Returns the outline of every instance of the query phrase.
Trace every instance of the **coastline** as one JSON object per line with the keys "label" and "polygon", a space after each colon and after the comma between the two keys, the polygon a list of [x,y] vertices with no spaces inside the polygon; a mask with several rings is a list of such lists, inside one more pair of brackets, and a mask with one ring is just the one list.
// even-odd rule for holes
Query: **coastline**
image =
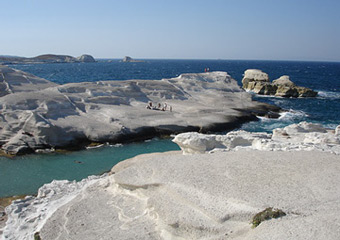
{"label": "coastline", "polygon": [[[149,179],[159,173],[164,174],[164,176],[172,176],[174,173],[176,176],[177,172],[185,171],[184,176],[195,177],[195,175],[204,176],[206,175],[213,178],[214,171],[207,167],[205,168],[205,162],[202,163],[199,160],[194,162],[203,165],[202,169],[197,169],[198,173],[194,171],[195,167],[191,165],[188,169],[181,169],[182,166],[180,160],[187,161],[186,159],[197,159],[197,157],[186,155],[184,159],[180,154],[176,153],[157,154],[156,155],[141,155],[117,164],[112,171],[111,175],[102,178],[97,176],[100,180],[97,181],[101,183],[92,188],[91,186],[81,186],[77,182],[67,182],[62,181],[46,185],[42,192],[45,192],[43,197],[29,197],[27,199],[15,201],[9,208],[17,208],[16,210],[25,216],[26,213],[30,214],[31,209],[33,212],[38,212],[38,215],[31,215],[20,224],[26,226],[27,221],[35,226],[27,225],[28,229],[32,232],[42,230],[42,236],[51,236],[46,233],[50,229],[53,229],[54,233],[59,232],[54,230],[59,227],[50,222],[53,222],[53,218],[67,216],[65,214],[78,209],[80,213],[83,209],[77,206],[78,202],[80,205],[82,201],[89,201],[88,198],[95,198],[93,194],[104,194],[105,198],[99,198],[97,200],[103,204],[103,207],[109,201],[112,204],[107,206],[108,208],[98,208],[98,213],[92,213],[100,219],[99,212],[103,214],[105,220],[105,213],[106,210],[112,214],[112,216],[118,216],[118,220],[115,219],[116,223],[122,228],[114,230],[118,232],[131,228],[130,224],[135,221],[129,217],[129,220],[123,209],[123,212],[118,212],[116,210],[108,209],[117,203],[115,198],[132,196],[128,202],[129,206],[137,208],[141,206],[136,203],[145,204],[155,206],[161,203],[157,199],[153,200],[155,196],[152,192],[159,193],[160,196],[164,193],[166,197],[167,192],[157,192],[160,189],[169,185],[172,187],[175,186],[177,193],[179,190],[180,199],[184,199],[184,203],[188,202],[186,198],[196,198],[188,193],[183,196],[181,194],[194,186],[196,192],[201,190],[204,192],[200,196],[203,200],[205,196],[204,190],[210,187],[202,187],[206,183],[201,179],[196,178],[194,183],[179,189],[176,188],[183,183],[178,181],[177,179],[169,180],[166,177],[165,182],[154,182],[153,179]],[[312,126],[307,124],[297,124],[296,126],[274,132],[273,136],[269,136],[268,133],[246,133],[239,130],[239,132],[231,132],[221,137],[221,135],[204,135],[199,133],[180,134],[176,136],[181,136],[181,140],[178,142],[184,153],[199,153],[206,162],[213,161],[216,158],[227,159],[236,159],[233,164],[238,165],[237,159],[242,163],[249,160],[242,160],[248,156],[261,159],[264,158],[272,163],[275,168],[278,162],[276,160],[282,158],[283,160],[280,167],[286,167],[286,164],[291,163],[292,159],[300,161],[302,159],[302,162],[309,158],[310,162],[306,162],[304,165],[311,163],[312,173],[317,167],[313,165],[321,166],[323,162],[313,163],[321,159],[333,159],[335,154],[339,154],[339,127],[336,130],[324,129],[318,126]],[[129,126],[128,131],[125,132],[133,135],[126,135],[126,140],[131,140],[130,136],[145,137],[145,135],[180,133],[184,127],[189,127],[185,131],[194,130],[201,133],[209,133],[209,132],[222,129],[231,129],[240,123],[240,118],[246,121],[256,118],[257,116],[277,115],[277,113],[272,113],[268,105],[263,105],[262,108],[258,105],[255,108],[251,104],[247,106],[242,105],[242,108],[232,106],[231,110],[224,112],[220,116],[218,111],[216,112],[211,110],[210,105],[215,107],[216,104],[216,93],[220,97],[218,89],[224,85],[220,85],[219,79],[216,76],[208,76],[203,74],[187,74],[174,79],[164,79],[160,81],[172,83],[171,84],[189,95],[175,95],[189,99],[190,94],[194,101],[190,101],[184,104],[183,99],[173,99],[168,101],[167,95],[164,92],[156,92],[163,89],[163,85],[155,92],[155,89],[151,92],[151,89],[146,88],[142,92],[145,93],[145,90],[150,90],[146,95],[149,99],[152,99],[153,102],[163,102],[165,98],[168,103],[174,104],[173,100],[179,100],[178,105],[175,105],[176,110],[179,109],[183,110],[182,114],[189,113],[186,111],[191,108],[199,106],[199,104],[207,103],[207,108],[198,108],[200,112],[189,117],[196,118],[196,123],[207,120],[213,113],[213,122],[205,126],[199,125],[186,125],[183,127],[175,124],[160,124],[165,119],[156,119],[156,116],[163,113],[161,111],[147,111],[145,113],[151,113],[151,120],[146,122],[154,121],[152,124],[156,124],[156,126],[162,126],[159,128],[152,126],[137,128],[134,122],[131,128]],[[118,123],[116,116],[112,118],[106,118],[114,112],[117,112],[118,108],[121,113],[126,113],[129,117],[137,112],[136,109],[130,107],[136,107],[139,109],[147,110],[144,108],[147,102],[146,99],[137,99],[133,96],[132,99],[125,102],[115,102],[117,99],[116,97],[121,98],[121,95],[113,95],[113,98],[107,96],[107,92],[105,92],[109,87],[112,87],[113,84],[126,84],[127,82],[113,81],[107,85],[100,81],[93,83],[81,83],[85,85],[84,89],[80,89],[78,83],[45,87],[41,88],[41,91],[33,92],[31,95],[37,94],[56,93],[52,92],[57,89],[68,100],[66,102],[74,104],[76,111],[71,114],[71,119],[73,116],[83,116],[87,115],[84,113],[91,112],[91,114],[100,114],[96,119],[91,120],[106,120],[109,119],[109,124]],[[160,207],[160,211],[148,207],[140,209],[143,210],[135,216],[142,219],[145,217],[145,212],[152,215],[147,220],[148,224],[144,225],[151,228],[149,233],[156,238],[160,236],[164,238],[179,237],[180,236],[187,238],[187,227],[194,225],[191,220],[184,219],[184,225],[179,222],[182,220],[183,215],[180,216],[171,216],[171,222],[161,223],[152,218],[154,215],[160,217],[163,207]],[[264,207],[275,207],[274,204],[271,206],[263,204],[263,208],[251,205],[250,209],[245,202],[248,202],[241,198],[241,211],[243,206],[249,210],[248,212],[239,215],[234,212],[219,218],[210,213],[208,214],[209,218],[213,218],[217,225],[229,221],[234,222],[237,230],[240,227],[241,231],[232,230],[234,233],[227,231],[228,237],[237,239],[238,236],[234,236],[239,233],[242,235],[245,232],[242,230],[244,226],[245,231],[248,232],[249,222],[245,225],[245,215],[248,220],[252,214],[264,209]],[[56,114],[51,120],[45,116],[50,116],[56,113],[50,111],[54,103],[51,106],[49,101],[54,98],[48,99],[46,102],[39,100],[37,102],[40,104],[37,112],[37,109],[24,110],[27,112],[32,111],[39,114],[33,114],[31,118],[28,115],[28,127],[35,131],[32,125],[39,125],[38,129],[35,130],[44,132],[46,125],[44,126],[43,123],[47,123],[41,120],[45,118],[48,124],[52,123],[50,126],[55,126],[54,118],[59,118],[61,116]],[[230,101],[236,96],[240,98],[236,100],[246,100],[244,103],[249,104],[248,99],[245,94],[243,98],[237,95],[239,90],[232,87],[231,90],[226,88],[224,89],[227,92],[231,91],[234,94],[224,95],[228,101],[218,105],[223,111],[235,103],[230,104]],[[213,232],[218,232],[213,226],[203,224],[203,225],[196,225],[192,230],[193,234],[199,234],[196,231],[207,231],[205,233],[209,235]],[[283,209],[288,214],[289,221],[278,219],[279,222],[283,221],[283,224],[288,224],[288,228],[290,227],[290,220],[296,221],[301,224],[299,217],[294,215],[297,212]],[[54,194],[57,192],[53,191],[56,186],[60,191],[60,197],[65,197],[66,200],[58,202],[61,203],[50,207],[48,201],[51,200],[51,204],[55,199],[52,199]],[[197,94],[202,92],[201,89],[194,87],[197,82],[191,82],[191,78],[197,78],[203,83],[202,89],[208,90],[209,93],[206,95]],[[78,144],[85,139],[85,141],[99,143],[96,133],[89,137],[87,134],[85,138],[79,138],[81,140],[72,144]],[[27,94],[23,88],[17,91],[17,86],[13,87],[14,93],[9,93],[12,97],[5,97],[11,100],[22,94]],[[336,230],[332,233],[327,232],[322,226],[321,230],[316,225],[317,231],[327,234],[331,240],[332,236],[338,237]],[[155,168],[145,169],[150,164],[148,161],[165,161],[165,165],[159,164]],[[33,135],[31,131],[27,131],[27,124],[23,132],[24,138],[22,139],[30,141],[29,137]],[[169,159],[178,159],[173,161],[179,161],[177,166],[166,167],[166,162]],[[78,185],[76,188],[75,195],[73,197],[68,196],[68,187]],[[75,226],[65,226],[65,228],[61,229],[60,234],[66,234],[61,232],[69,230],[69,227],[76,231],[72,233],[80,234]],[[328,186],[328,189],[334,189],[333,179],[325,180],[325,186]],[[309,181],[318,183],[323,176],[314,175]],[[314,222],[319,220],[312,214],[307,216],[312,226]],[[44,206],[36,211],[34,209],[34,205],[41,206],[42,198],[47,201]],[[191,209],[191,204],[185,207],[184,211],[188,211],[188,216],[197,209]],[[281,226],[276,226],[276,220],[264,223],[265,226],[281,227]],[[262,170],[259,169],[259,173],[254,172],[256,177],[265,177],[268,172],[261,173]],[[237,112],[236,116],[229,117],[225,123],[226,118],[223,119],[221,116]],[[44,211],[48,212],[46,222],[35,222],[44,218]],[[323,166],[322,173],[333,170],[329,169],[329,166]],[[277,174],[288,175],[292,173],[284,171],[281,173],[279,168]],[[88,225],[94,229],[102,228],[102,225]],[[268,163],[265,169],[271,173],[272,166]],[[136,84],[133,87],[139,87],[142,82],[140,80],[133,82]],[[182,80],[181,85],[174,84],[174,81],[179,79]],[[48,145],[39,145],[37,150],[40,151]],[[122,93],[122,88],[120,87],[111,90]],[[326,206],[328,213],[331,212],[332,204]],[[235,216],[241,216],[243,222],[240,226],[238,217],[234,218]],[[112,199],[112,185],[116,194],[114,199]],[[234,166],[222,166],[223,169],[232,169]],[[86,97],[90,97],[91,99],[88,109],[86,106],[89,102]],[[207,88],[205,85],[211,83],[212,80],[215,83]],[[96,201],[89,202],[90,205],[98,205]],[[89,125],[99,127],[95,121]],[[84,221],[89,221],[86,216],[79,216],[79,221],[82,217],[86,218]],[[65,123],[70,119],[70,117],[65,115]],[[232,201],[231,206],[236,206],[239,211],[239,205],[233,205],[235,202]],[[119,108],[122,105],[130,106],[128,108]],[[15,221],[10,223],[15,230]],[[65,106],[63,101],[59,102],[63,108]],[[210,209],[214,203],[208,205],[206,208]],[[28,76],[31,80],[33,76],[25,75],[24,72],[22,76]],[[88,96],[81,95],[83,90]],[[10,116],[9,112],[5,113],[5,117]],[[333,167],[336,169],[339,167],[336,163]],[[249,239],[256,239],[258,236],[253,236]],[[192,235],[191,238],[197,239],[196,235]],[[44,82],[45,86],[48,86],[49,82]],[[287,166],[289,170],[291,166],[296,166],[292,163],[291,166]],[[115,102],[113,105],[108,104],[112,101]],[[214,198],[214,195],[209,195],[209,198]],[[330,213],[330,219],[335,217]],[[138,117],[132,118],[132,120],[139,119]],[[227,213],[230,208],[224,209]],[[168,111],[166,117],[171,115]],[[88,141],[89,139],[95,139],[95,141]],[[180,118],[176,120],[181,121],[184,119]],[[252,168],[251,162],[247,163]],[[254,175],[249,175],[250,180]],[[16,216],[11,216],[12,221]],[[78,102],[81,96],[82,102]],[[296,149],[300,152],[295,154]],[[235,84],[232,81],[227,83]],[[91,111],[97,108],[98,111]],[[133,193],[142,192],[136,195]],[[198,116],[203,116],[203,118],[198,118]],[[302,126],[303,131],[299,131]],[[303,174],[298,174],[300,178]],[[261,187],[260,182],[257,187]],[[308,191],[303,194],[308,195]],[[121,232],[123,237],[127,237]],[[218,183],[220,178],[215,181]],[[290,183],[294,186],[295,182]],[[91,220],[96,221],[95,217]],[[81,223],[86,225],[88,222]],[[241,172],[247,170],[241,169]],[[225,196],[225,199],[231,196]],[[314,209],[310,211],[319,211]],[[212,92],[210,87],[213,86]],[[217,167],[212,163],[213,167]],[[335,190],[335,194],[339,191]],[[148,194],[152,194],[151,198]],[[305,187],[302,182],[302,187]],[[249,191],[254,191],[250,188]],[[46,111],[42,113],[41,110]],[[183,136],[190,136],[188,138]],[[321,154],[320,151],[325,152]],[[146,160],[146,159],[153,159],[153,160]],[[226,177],[224,175],[219,177]],[[8,210],[10,212],[15,210]],[[310,209],[303,209],[309,211]],[[295,159],[296,154],[298,157]],[[170,194],[169,199],[172,197]],[[18,224],[22,219],[17,222]],[[97,91],[99,87],[100,91]],[[101,124],[103,121],[99,121]],[[319,157],[320,159],[314,159]],[[269,176],[271,179],[273,176]],[[52,198],[49,198],[49,194]],[[82,197],[86,196],[86,199]],[[91,209],[87,209],[89,212]],[[76,221],[78,218],[74,218]],[[310,229],[312,232],[314,229]],[[100,89],[101,86],[104,88]],[[29,101],[32,99],[28,98]],[[290,192],[287,193],[289,196]],[[195,221],[194,217],[192,220]]]}
{"label": "coastline", "polygon": [[[339,126],[336,130],[328,131],[317,125],[301,124],[277,130],[287,138],[275,138],[280,144],[269,143],[260,133],[253,133],[251,145],[245,143],[244,139],[251,139],[241,131],[237,131],[240,135],[229,139],[233,145],[232,149],[218,148],[212,151],[208,149],[205,153],[184,155],[178,151],[165,153],[144,154],[121,162],[113,167],[110,174],[77,182],[55,181],[41,188],[37,197],[15,202],[8,209],[10,221],[4,231],[7,240],[16,231],[19,239],[30,239],[36,231],[42,238],[55,239],[59,237],[72,236],[76,239],[90,239],[99,235],[107,237],[114,235],[126,240],[137,233],[143,239],[195,238],[210,237],[216,238],[225,236],[229,239],[261,239],[268,236],[272,239],[304,239],[316,239],[321,236],[327,236],[327,239],[336,239],[340,236],[335,223],[340,210],[339,206],[340,190],[338,185],[340,165],[339,156],[340,151]],[[254,229],[250,225],[251,219],[255,214],[269,207],[279,208],[288,215],[279,219],[264,222]],[[18,231],[16,224],[23,221],[29,231]],[[259,144],[264,146],[261,151],[250,147]],[[212,146],[213,139],[204,142],[205,146]],[[327,149],[330,145],[334,146],[331,154]],[[109,226],[110,230],[103,232],[98,229],[105,229]],[[46,213],[41,209],[50,209]],[[17,219],[21,215],[27,217]],[[291,147],[285,147],[284,142]],[[309,145],[304,149],[303,144]],[[62,198],[68,201],[57,200]]]}

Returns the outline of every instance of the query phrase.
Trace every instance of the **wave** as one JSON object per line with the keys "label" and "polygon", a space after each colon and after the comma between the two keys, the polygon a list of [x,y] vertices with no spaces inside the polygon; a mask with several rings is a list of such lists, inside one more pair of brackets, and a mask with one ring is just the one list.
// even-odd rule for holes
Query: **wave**
{"label": "wave", "polygon": [[109,147],[114,147],[118,148],[119,147],[123,147],[124,145],[120,143],[116,143],[118,144],[109,144]]}
{"label": "wave", "polygon": [[306,119],[309,115],[305,112],[304,111],[289,109],[291,110],[285,111],[287,112],[280,113],[280,117],[276,119],[263,117],[258,117],[260,121],[256,122],[250,122],[242,125],[241,129],[244,130],[251,132],[271,132],[273,129],[278,128],[282,128],[289,125],[294,123],[298,123],[302,121],[305,121]]}
{"label": "wave", "polygon": [[279,120],[288,122],[305,118],[310,116],[305,112],[300,110],[296,110],[290,109],[286,112],[280,113],[280,117],[277,119]]}
{"label": "wave", "polygon": [[317,97],[323,99],[340,99],[340,92],[326,91],[318,91],[318,93]]}

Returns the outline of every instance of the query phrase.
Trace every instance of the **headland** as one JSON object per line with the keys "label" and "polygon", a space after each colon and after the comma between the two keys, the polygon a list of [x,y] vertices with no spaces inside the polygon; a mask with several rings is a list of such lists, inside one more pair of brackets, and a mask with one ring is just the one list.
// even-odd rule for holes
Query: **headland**
{"label": "headland", "polygon": [[0,64],[7,64],[5,65],[14,64],[33,64],[52,63],[74,63],[89,62],[93,62],[97,61],[90,55],[86,54],[84,54],[78,57],[75,57],[67,55],[46,54],[42,55],[30,58],[24,57],[0,56]]}

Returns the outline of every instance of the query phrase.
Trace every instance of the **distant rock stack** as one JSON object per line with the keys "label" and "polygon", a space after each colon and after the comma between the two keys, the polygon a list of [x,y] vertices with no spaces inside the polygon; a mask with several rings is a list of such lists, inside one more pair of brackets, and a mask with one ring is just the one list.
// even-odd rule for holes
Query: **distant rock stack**
{"label": "distant rock stack", "polygon": [[78,61],[83,62],[96,62],[96,61],[92,56],[87,54],[84,54],[80,56],[77,58]]}
{"label": "distant rock stack", "polygon": [[125,62],[130,62],[134,60],[130,57],[128,56],[125,56],[122,61]]}
{"label": "distant rock stack", "polygon": [[272,82],[270,82],[269,78],[267,73],[262,72],[261,70],[255,69],[249,69],[244,72],[244,77],[242,80],[243,88],[248,91],[252,91],[257,94],[262,95],[272,95],[280,97],[287,97],[285,98],[294,97],[294,98],[301,97],[315,97],[317,94],[317,92],[305,87],[297,86],[290,80],[289,76],[284,75],[277,79]]}

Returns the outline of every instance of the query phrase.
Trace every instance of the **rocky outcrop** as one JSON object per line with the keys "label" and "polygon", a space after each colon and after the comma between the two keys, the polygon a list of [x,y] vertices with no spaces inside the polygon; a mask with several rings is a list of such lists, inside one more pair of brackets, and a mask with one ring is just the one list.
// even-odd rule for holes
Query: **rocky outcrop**
{"label": "rocky outcrop", "polygon": [[[31,152],[37,149],[69,147],[81,147],[90,142],[110,142],[114,143],[134,140],[147,139],[159,135],[192,131],[198,131],[202,132],[231,130],[246,121],[257,120],[256,115],[280,110],[272,106],[252,101],[251,95],[243,91],[234,80],[225,72],[214,72],[194,74],[183,74],[176,78],[159,80],[140,80],[88,82],[57,85],[25,73],[4,66],[0,71],[0,76],[5,76],[5,81],[10,90],[4,90],[0,102],[0,141],[1,149],[7,153],[14,154]],[[155,106],[149,109],[145,108],[151,103]]]}
{"label": "rocky outcrop", "polygon": [[88,62],[95,62],[95,59],[90,55],[83,55],[77,58],[67,55],[43,54],[45,55],[41,55],[34,57],[30,58],[20,57],[0,57],[0,64],[30,64],[49,63],[67,63]]}
{"label": "rocky outcrop", "polygon": [[85,54],[77,58],[78,61],[83,62],[96,62],[96,60],[90,55]]}
{"label": "rocky outcrop", "polygon": [[[272,134],[266,133],[251,133],[244,131],[234,131],[230,132],[225,135],[209,135],[192,132],[193,133],[183,133],[176,136],[173,141],[180,146],[184,154],[202,153],[206,152],[223,150],[224,151],[233,151],[242,149],[246,149],[266,151],[290,151],[313,150],[318,150],[324,152],[328,152],[340,155],[340,138],[338,130],[327,129],[318,124],[303,122],[297,124],[293,124],[283,128],[274,129]],[[336,128],[339,129],[340,125]]]}
{"label": "rocky outcrop", "polygon": [[305,87],[296,86],[289,78],[289,76],[285,75],[280,77],[280,78],[275,80],[271,83],[269,79],[268,75],[260,70],[254,69],[249,69],[244,72],[244,77],[242,80],[243,88],[248,91],[252,91],[257,94],[264,95],[273,95],[279,97],[288,97],[286,98],[292,97],[296,98],[297,97],[315,97],[317,94],[317,92]]}

